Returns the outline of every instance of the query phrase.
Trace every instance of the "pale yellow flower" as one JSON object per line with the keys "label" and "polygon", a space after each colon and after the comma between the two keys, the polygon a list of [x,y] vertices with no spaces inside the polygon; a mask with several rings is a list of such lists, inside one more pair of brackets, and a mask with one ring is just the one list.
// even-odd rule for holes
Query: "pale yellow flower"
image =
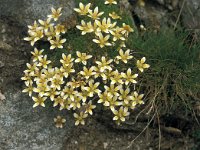
{"label": "pale yellow flower", "polygon": [[125,109],[122,105],[119,110],[117,110],[113,109],[112,111],[115,116],[114,115],[113,120],[114,120],[118,123],[116,124],[120,124],[120,123],[125,121],[125,117],[129,116],[130,112],[128,112],[128,108],[126,106]]}
{"label": "pale yellow flower", "polygon": [[113,36],[113,41],[121,40],[124,41],[125,39],[122,34],[123,28],[117,27],[115,28],[111,31],[110,32]]}
{"label": "pale yellow flower", "polygon": [[67,29],[64,25],[58,24],[55,26],[55,31],[58,36],[60,33],[64,33],[62,34],[66,33]]}
{"label": "pale yellow flower", "polygon": [[121,17],[114,12],[110,13],[109,12],[109,16],[113,19],[121,19]]}
{"label": "pale yellow flower", "polygon": [[23,72],[31,74],[29,75],[31,76],[35,76],[35,72],[36,72],[40,69],[36,66],[38,65],[35,63],[31,64],[27,63],[26,62],[27,68],[28,69]]}
{"label": "pale yellow flower", "polygon": [[35,62],[39,60],[39,58],[43,57],[43,55],[42,54],[44,50],[39,50],[36,48],[34,48],[34,52],[31,52],[31,53],[33,56],[33,62]]}
{"label": "pale yellow flower", "polygon": [[106,80],[110,80],[113,75],[112,72],[112,70],[107,70],[103,72],[102,72],[101,76],[105,83],[106,82],[108,81]]}
{"label": "pale yellow flower", "polygon": [[53,24],[51,22],[51,18],[49,18],[45,21],[39,19],[38,21],[41,25],[41,28],[46,32],[49,28],[53,26]]}
{"label": "pale yellow flower", "polygon": [[105,0],[105,3],[103,4],[109,4],[109,5],[113,4],[117,4],[117,1],[115,0]]}
{"label": "pale yellow flower", "polygon": [[64,99],[60,96],[54,98],[54,102],[53,107],[55,107],[59,105],[62,106],[64,106]]}
{"label": "pale yellow flower", "polygon": [[74,58],[72,58],[71,54],[70,54],[66,56],[63,52],[62,55],[62,59],[60,59],[60,62],[64,65],[62,66],[67,66],[71,64],[74,60]]}
{"label": "pale yellow flower", "polygon": [[98,45],[102,48],[106,46],[112,46],[112,44],[108,42],[108,41],[110,37],[110,35],[108,35],[104,37],[103,37],[102,33],[98,33],[98,39],[93,39],[93,42],[98,43],[96,44],[100,44]]}
{"label": "pale yellow flower", "polygon": [[122,102],[118,101],[116,100],[118,100],[118,96],[114,96],[110,99],[108,100],[110,101],[105,101],[104,104],[104,106],[110,107],[111,111],[112,110],[117,106],[123,105],[122,104]]}
{"label": "pale yellow flower", "polygon": [[94,31],[93,27],[91,23],[92,22],[85,23],[85,21],[83,20],[81,20],[81,25],[77,25],[76,27],[83,32],[80,34],[85,35],[86,33],[90,33]]}
{"label": "pale yellow flower", "polygon": [[50,91],[50,87],[46,84],[42,83],[38,83],[36,88],[35,86],[33,89],[33,90],[36,94],[37,92],[39,96],[44,97],[42,96],[46,95],[46,92]]}
{"label": "pale yellow flower", "polygon": [[52,13],[51,15],[48,15],[48,17],[54,19],[54,21],[57,21],[62,14],[61,12],[62,8],[58,8],[57,10],[52,7],[51,9]]}
{"label": "pale yellow flower", "polygon": [[89,68],[89,69],[84,66],[83,69],[83,71],[80,71],[80,73],[83,77],[84,76],[85,79],[89,79],[91,76],[95,75],[95,73],[93,67]]}
{"label": "pale yellow flower", "polygon": [[49,41],[53,39],[51,38],[54,38],[60,34],[60,33],[55,31],[57,30],[52,26],[51,26],[48,31],[45,32],[46,37],[47,35],[47,40]]}
{"label": "pale yellow flower", "polygon": [[59,90],[58,92],[56,88],[50,88],[50,90],[44,94],[46,95],[44,96],[48,96],[52,102],[53,100],[54,102],[55,97],[56,97],[61,94],[60,93]]}
{"label": "pale yellow flower", "polygon": [[139,95],[136,91],[132,93],[132,98],[133,96],[132,101],[132,106],[136,106],[138,104],[144,104],[143,100],[142,99],[144,95],[145,94],[141,94]]}
{"label": "pale yellow flower", "polygon": [[41,73],[41,74],[34,78],[34,82],[35,80],[37,85],[40,84],[46,85],[49,80],[45,74]]}
{"label": "pale yellow flower", "polygon": [[73,95],[73,97],[70,97],[71,101],[70,106],[71,109],[72,107],[74,111],[75,110],[81,107],[81,100],[82,100],[80,96],[78,95]]}
{"label": "pale yellow flower", "polygon": [[99,103],[105,103],[106,101],[110,101],[111,100],[113,96],[108,94],[106,90],[105,92],[101,93],[98,94],[99,98],[100,99],[96,102]]}
{"label": "pale yellow flower", "polygon": [[26,82],[31,83],[32,82],[32,78],[28,72],[23,72],[25,73],[23,77],[21,77],[21,81],[22,80]]}
{"label": "pale yellow flower", "polygon": [[122,34],[125,34],[127,37],[129,34],[129,33],[134,31],[133,28],[131,28],[128,24],[127,26],[124,22],[123,25],[122,29],[123,28]]}
{"label": "pale yellow flower", "polygon": [[57,88],[55,89],[59,90],[61,89],[61,85],[64,84],[63,77],[57,74],[56,73],[54,77],[50,79],[51,83],[50,87],[53,88]]}
{"label": "pale yellow flower", "polygon": [[36,31],[38,29],[42,29],[41,26],[40,28],[37,22],[38,21],[34,21],[33,25],[28,25],[29,30],[34,31]]}
{"label": "pale yellow flower", "polygon": [[95,106],[97,105],[92,105],[92,101],[88,101],[90,102],[84,105],[85,107],[85,113],[89,113],[91,116],[93,114],[92,110],[97,107]]}
{"label": "pale yellow flower", "polygon": [[120,89],[119,101],[120,100],[122,100],[125,104],[129,104],[129,100],[130,101],[132,97],[133,96],[129,95],[130,91],[130,88],[126,88],[124,91],[124,89]]}
{"label": "pale yellow flower", "polygon": [[45,69],[42,69],[41,73],[42,71],[43,75],[44,73],[47,79],[53,78],[55,74],[59,74],[57,66],[56,68],[47,67],[49,68]]}
{"label": "pale yellow flower", "polygon": [[84,6],[83,3],[80,2],[79,4],[79,8],[75,8],[73,9],[81,15],[87,15],[90,9],[91,3],[88,3],[88,4]]}
{"label": "pale yellow flower", "polygon": [[70,98],[66,100],[64,100],[63,105],[60,106],[59,110],[68,109],[66,110],[71,110],[71,109],[70,105],[72,101],[70,99]]}
{"label": "pale yellow flower", "polygon": [[64,65],[60,67],[60,71],[61,71],[65,78],[68,78],[69,74],[76,72],[75,71],[73,68],[73,63],[70,64],[66,66],[67,65]]}
{"label": "pale yellow flower", "polygon": [[43,56],[45,57],[40,57],[39,60],[39,62],[37,66],[40,66],[44,68],[47,68],[47,65],[51,63],[51,61],[49,60],[47,60],[47,55]]}
{"label": "pale yellow flower", "polygon": [[88,91],[84,90],[84,86],[81,86],[81,92],[77,93],[77,95],[78,95],[82,98],[82,102],[85,103],[87,101],[88,95],[89,94]]}
{"label": "pale yellow flower", "polygon": [[103,18],[102,22],[98,21],[100,20],[95,20],[95,23],[98,27],[97,28],[97,34],[100,32],[109,33],[112,28],[116,25],[116,22],[112,23],[111,24],[111,19],[109,18],[105,19],[107,18]]}
{"label": "pale yellow flower", "polygon": [[74,80],[76,79],[72,78],[71,81],[67,82],[67,86],[75,87],[76,88],[81,87],[86,85],[86,82],[80,79]]}
{"label": "pale yellow flower", "polygon": [[126,51],[124,52],[121,48],[119,51],[119,56],[115,57],[119,60],[121,60],[125,63],[127,63],[129,59],[132,59],[134,57],[130,55],[130,49],[129,49]]}
{"label": "pale yellow flower", "polygon": [[101,92],[98,88],[98,87],[100,83],[98,82],[94,83],[94,82],[95,81],[91,80],[90,79],[88,87],[83,87],[84,90],[88,91],[88,95],[89,97],[93,97],[95,93],[99,94]]}
{"label": "pale yellow flower", "polygon": [[33,82],[25,82],[26,87],[22,92],[28,93],[31,98],[33,91]]}
{"label": "pale yellow flower", "polygon": [[96,78],[100,77],[103,73],[104,72],[101,72],[99,67],[97,66],[93,66],[95,73],[94,78]]}
{"label": "pale yellow flower", "polygon": [[48,97],[41,97],[39,94],[38,97],[32,97],[32,98],[35,103],[33,106],[34,107],[36,107],[40,105],[40,106],[45,107],[45,104],[44,103],[47,98]]}
{"label": "pale yellow flower", "polygon": [[63,43],[67,42],[66,41],[66,39],[60,39],[60,36],[58,35],[56,35],[54,40],[50,40],[51,45],[50,49],[61,48],[63,48]]}
{"label": "pale yellow flower", "polygon": [[111,84],[117,84],[115,83],[119,84],[123,84],[125,82],[123,82],[121,73],[118,72],[118,70],[116,70],[112,72],[112,75],[110,79],[111,80]]}
{"label": "pale yellow flower", "polygon": [[80,53],[78,50],[76,53],[78,57],[75,61],[76,63],[81,62],[85,65],[87,64],[87,60],[93,57],[91,56],[93,55],[88,55],[85,53]]}
{"label": "pale yellow flower", "polygon": [[61,91],[61,95],[64,99],[71,98],[78,93],[75,89],[75,87],[69,86],[65,86],[63,90]]}
{"label": "pale yellow flower", "polygon": [[32,35],[29,37],[25,37],[24,40],[30,42],[31,46],[34,46],[35,42],[39,40],[39,39],[34,36],[36,35]]}
{"label": "pale yellow flower", "polygon": [[119,96],[119,95],[118,91],[122,88],[121,85],[115,86],[114,84],[110,84],[110,87],[109,87],[105,85],[104,84],[105,91],[109,94],[107,95],[114,96]]}
{"label": "pale yellow flower", "polygon": [[130,83],[134,83],[135,84],[138,82],[134,79],[137,78],[138,74],[132,74],[130,67],[127,71],[127,73],[122,73],[122,76],[125,80],[125,84],[128,85]]}
{"label": "pale yellow flower", "polygon": [[137,60],[137,63],[136,64],[138,68],[141,72],[145,71],[143,70],[148,68],[151,66],[149,64],[145,64],[146,59],[144,56],[141,60]]}
{"label": "pale yellow flower", "polygon": [[35,43],[36,42],[42,38],[43,38],[44,34],[43,35],[43,30],[39,28],[37,28],[37,29],[33,31],[31,30],[29,30],[28,34],[29,32],[29,37],[25,37],[24,39],[25,41],[29,41],[32,47]]}
{"label": "pale yellow flower", "polygon": [[105,12],[100,12],[98,11],[98,7],[97,7],[93,10],[95,11],[89,10],[89,15],[88,16],[94,20],[101,19],[99,17],[103,15],[104,13]]}
{"label": "pale yellow flower", "polygon": [[101,59],[101,61],[96,61],[96,63],[98,66],[99,69],[100,67],[100,72],[104,72],[104,70],[109,69],[107,70],[112,70],[111,66],[109,65],[111,64],[113,60],[111,59],[107,61],[105,57],[103,56]]}
{"label": "pale yellow flower", "polygon": [[83,119],[87,118],[88,114],[81,112],[79,113],[81,114],[74,113],[74,116],[76,120],[75,123],[76,126],[80,124],[85,125],[85,120]]}
{"label": "pale yellow flower", "polygon": [[56,116],[58,117],[54,118],[55,126],[58,128],[63,128],[63,125],[66,121],[67,120],[63,118],[60,116]]}

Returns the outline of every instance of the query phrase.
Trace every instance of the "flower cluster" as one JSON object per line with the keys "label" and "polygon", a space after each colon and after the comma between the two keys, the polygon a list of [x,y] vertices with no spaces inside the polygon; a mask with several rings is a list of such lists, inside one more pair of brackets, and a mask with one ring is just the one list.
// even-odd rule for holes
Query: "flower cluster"
{"label": "flower cluster", "polygon": [[[120,26],[122,27],[117,26],[117,22],[112,21],[114,20],[121,19],[121,17],[115,12],[109,13],[109,17],[107,17],[103,16],[104,12],[99,11],[99,7],[95,7],[93,11],[91,8],[91,3],[85,5],[81,3],[80,2],[79,7],[74,9],[79,15],[89,17],[87,18],[91,18],[91,21],[87,22],[86,23],[83,19],[81,22],[81,24],[76,26],[82,33],[82,35],[84,35],[88,33],[93,33],[94,37],[93,42],[97,43],[101,48],[105,47],[106,46],[114,46],[117,40],[118,41],[122,43],[127,39],[130,32],[133,32],[133,29],[128,25],[124,23]],[[105,4],[117,4],[117,1],[113,0],[109,0],[105,1]]]}
{"label": "flower cluster", "polygon": [[[123,70],[117,67],[119,63],[123,63],[127,64],[134,59],[130,49],[125,50],[121,47],[125,47],[124,41],[128,38],[129,33],[134,30],[129,25],[123,24],[122,27],[117,26],[117,22],[112,23],[111,18],[103,17],[104,12],[99,12],[98,6],[93,10],[90,9],[91,5],[90,3],[86,5],[80,3],[78,8],[73,9],[80,14],[78,15],[90,17],[94,21],[88,22],[81,20],[81,25],[75,26],[82,31],[82,35],[89,33],[93,33],[95,37],[91,42],[97,43],[101,51],[106,46],[114,46],[116,41],[120,41],[120,44],[118,53],[114,58],[110,58],[106,55],[98,56],[91,55],[88,51],[82,52],[75,50],[75,55],[73,55],[68,51],[62,53],[59,66],[53,67],[53,63],[45,54],[44,50],[40,50],[36,48],[31,52],[32,56],[32,62],[27,64],[27,68],[24,72],[22,79],[25,83],[26,88],[22,92],[27,92],[34,102],[33,107],[41,106],[45,107],[46,101],[52,101],[52,106],[58,108],[61,110],[70,110],[74,111],[75,125],[84,124],[87,117],[93,114],[94,109],[100,104],[113,112],[113,119],[119,124],[125,120],[132,110],[138,105],[143,104],[143,94],[140,94],[132,88],[137,83],[138,73],[134,73],[134,69],[129,67],[127,70]],[[56,23],[59,17],[62,15],[61,8],[57,9],[52,8],[52,13],[46,21],[38,20],[39,24],[35,21],[33,26],[28,26],[29,30],[28,31],[29,37],[25,38],[25,40],[30,41],[33,47],[34,43],[42,38],[47,39],[51,45],[49,49],[51,50],[57,48],[63,49],[63,44],[67,41],[60,36],[67,31],[64,25]],[[145,56],[141,60],[137,60],[135,64],[140,72],[149,67],[149,65],[145,63]],[[54,119],[56,126],[62,128],[66,120],[59,116]],[[114,19],[122,19],[114,12],[108,15]],[[110,5],[118,3],[114,0],[106,0],[105,3]],[[50,23],[53,19],[54,23]]]}
{"label": "flower cluster", "polygon": [[56,22],[62,14],[61,12],[62,8],[58,8],[57,10],[53,8],[52,9],[52,14],[48,16],[47,20],[42,20],[34,21],[34,24],[28,26],[28,31],[29,37],[23,39],[30,42],[33,47],[36,41],[43,39],[41,38],[45,38],[50,42],[51,46],[50,49],[61,48],[63,48],[62,44],[66,42],[66,39],[62,39],[61,37],[61,33],[66,33],[67,29],[64,25],[59,24],[53,25],[56,23],[52,23],[52,21]]}

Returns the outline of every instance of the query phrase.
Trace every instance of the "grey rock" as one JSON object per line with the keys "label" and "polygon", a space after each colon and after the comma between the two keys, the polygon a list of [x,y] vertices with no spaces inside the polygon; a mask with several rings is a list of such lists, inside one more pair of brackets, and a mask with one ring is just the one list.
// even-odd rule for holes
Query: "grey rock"
{"label": "grey rock", "polygon": [[72,121],[72,118],[66,117],[66,114],[62,114],[66,119],[66,126],[62,129],[57,129],[54,124],[53,119],[59,113],[52,110],[56,110],[46,106],[45,109],[39,107],[34,109],[32,108],[33,102],[29,97],[24,95],[20,90],[15,90],[11,89],[5,93],[6,100],[0,102],[0,149],[3,150],[57,150],[61,149],[65,140],[69,137],[71,132],[74,127],[74,121]]}
{"label": "grey rock", "polygon": [[200,29],[200,1],[198,0],[192,0],[188,1],[186,0],[185,3],[182,14],[183,23],[186,28],[193,29]]}
{"label": "grey rock", "polygon": [[[30,54],[30,49],[29,44],[22,40],[22,27],[16,26],[9,22],[4,21],[0,19],[0,31],[5,30],[6,32],[0,34],[0,65],[4,65],[2,68],[0,67],[0,99],[4,99],[4,94],[6,99],[4,100],[0,100],[0,150],[58,150],[62,149],[63,145],[68,138],[72,135],[72,131],[75,128],[73,115],[69,112],[62,111],[62,112],[55,108],[53,108],[51,102],[46,103],[46,108],[37,107],[33,109],[33,100],[24,93],[22,93],[22,82],[20,78],[23,76],[23,71],[25,70],[26,62],[30,62],[30,56],[24,56],[21,50],[23,50]],[[55,116],[60,115],[66,119],[66,123],[63,129],[56,129],[53,119]],[[4,35],[6,40],[4,41],[1,36]],[[18,39],[17,43],[12,42]]]}
{"label": "grey rock", "polygon": [[164,20],[165,17],[167,12],[165,9],[157,7],[150,3],[146,3],[145,7],[141,7],[137,6],[134,8],[134,11],[140,19],[144,21],[144,23],[148,28],[152,28],[156,30],[159,29],[162,24],[166,24],[166,22]]}
{"label": "grey rock", "polygon": [[170,10],[173,10],[177,7],[178,3],[182,1],[183,0],[153,0],[158,3],[159,3],[159,4],[164,6],[166,8]]}
{"label": "grey rock", "polygon": [[3,41],[0,40],[0,49],[7,51],[9,51],[13,49],[12,46]]}
{"label": "grey rock", "polygon": [[200,0],[192,0],[188,1],[186,0],[185,2],[179,5],[183,7],[183,12],[181,14],[182,22],[184,27],[188,30],[192,31],[193,33],[193,41],[198,42],[200,42]]}
{"label": "grey rock", "polygon": [[165,0],[156,0],[159,4],[164,5],[165,4]]}
{"label": "grey rock", "polygon": [[5,63],[1,61],[0,62],[0,68],[4,67],[5,65]]}
{"label": "grey rock", "polygon": [[62,15],[63,20],[64,20],[72,14],[74,6],[74,1],[72,0],[0,0],[0,17],[9,17],[13,20],[18,22],[21,25],[27,25],[32,24],[34,20],[42,19],[42,20],[46,19],[47,15],[51,13],[51,7],[57,8],[62,7],[63,9],[63,17]]}

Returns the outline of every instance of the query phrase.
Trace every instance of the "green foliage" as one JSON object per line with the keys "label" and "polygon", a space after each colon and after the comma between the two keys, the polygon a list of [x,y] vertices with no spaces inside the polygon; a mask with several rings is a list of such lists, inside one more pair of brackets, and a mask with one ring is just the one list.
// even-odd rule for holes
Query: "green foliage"
{"label": "green foliage", "polygon": [[181,109],[181,112],[186,113],[191,113],[192,105],[196,102],[197,94],[200,90],[200,62],[199,64],[200,56],[200,50],[199,52],[200,44],[198,43],[191,43],[189,38],[190,33],[182,30],[175,31],[171,29],[161,29],[160,33],[156,33],[148,31],[142,36],[136,34],[131,36],[129,42],[128,47],[131,47],[134,51],[138,51],[134,55],[143,55],[147,57],[151,66],[151,67],[148,73],[144,74],[141,80],[145,83],[142,88],[147,89],[147,93],[150,92],[151,97],[149,97],[150,102],[154,96],[157,91],[158,93],[156,96],[156,103],[160,106],[159,109],[163,113],[175,112]]}

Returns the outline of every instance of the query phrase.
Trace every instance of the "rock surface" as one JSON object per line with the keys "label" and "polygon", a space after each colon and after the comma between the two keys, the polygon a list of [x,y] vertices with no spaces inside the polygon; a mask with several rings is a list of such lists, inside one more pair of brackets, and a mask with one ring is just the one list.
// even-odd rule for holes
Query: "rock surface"
{"label": "rock surface", "polygon": [[182,15],[183,21],[183,23],[186,28],[193,29],[200,29],[200,1],[198,0],[189,0],[191,1],[186,1],[184,7]]}
{"label": "rock surface", "polygon": [[0,17],[9,17],[13,20],[17,22],[21,25],[27,25],[32,24],[34,20],[43,19],[41,20],[46,19],[47,15],[51,13],[51,7],[57,8],[62,7],[63,9],[63,17],[62,15],[63,20],[64,20],[72,14],[72,8],[74,8],[74,0],[1,0],[0,3]]}
{"label": "rock surface", "polygon": [[32,106],[32,100],[28,97],[23,94],[20,90],[10,90],[5,92],[6,100],[0,102],[0,149],[5,150],[29,150],[27,149],[34,150],[42,150],[40,149],[49,150],[58,150],[62,148],[63,143],[70,134],[74,126],[72,119],[67,118],[67,126],[63,129],[58,129],[54,127],[53,119],[59,112],[52,111],[49,106],[45,109],[41,108],[33,109]]}
{"label": "rock surface", "polygon": [[0,150],[42,150],[40,149],[49,150],[57,150],[61,149],[65,140],[69,137],[71,132],[74,127],[74,120],[69,117],[73,115],[62,114],[63,117],[66,117],[66,125],[64,129],[57,129],[54,124],[53,119],[55,117],[59,114],[61,115],[61,112],[59,112],[47,105],[45,109],[39,108],[33,109],[32,107],[33,103],[32,99],[25,94],[21,92],[23,84],[20,79],[23,74],[26,62],[29,62],[30,56],[30,49],[29,44],[23,41],[23,36],[24,38],[22,27],[19,27],[7,20],[0,20],[0,85],[0,146]]}
{"label": "rock surface", "polygon": [[138,16],[141,23],[145,24],[147,28],[159,30],[160,27],[177,27],[177,25],[180,25],[185,28],[191,30],[196,29],[194,30],[200,29],[200,1],[198,0],[193,0],[189,1],[185,0],[159,0],[145,1],[145,6],[143,7],[139,6],[136,0],[129,0],[133,7],[134,14]]}

